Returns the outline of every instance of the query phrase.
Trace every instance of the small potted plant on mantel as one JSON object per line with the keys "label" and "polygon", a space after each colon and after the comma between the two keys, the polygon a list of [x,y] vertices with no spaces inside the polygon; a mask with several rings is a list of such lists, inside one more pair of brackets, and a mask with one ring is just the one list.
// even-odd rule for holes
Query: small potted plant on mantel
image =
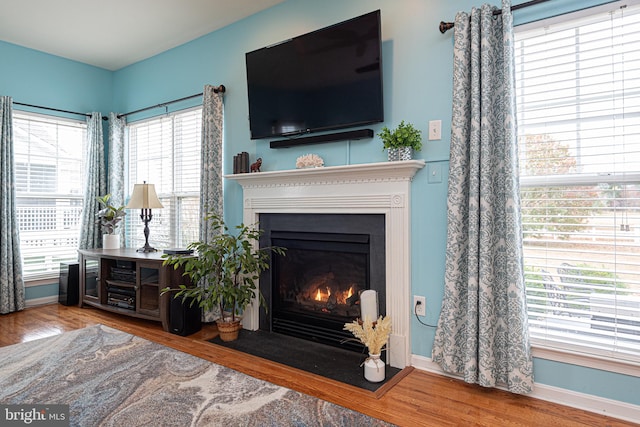
{"label": "small potted plant on mantel", "polygon": [[200,242],[191,243],[187,248],[195,251],[194,255],[165,255],[164,265],[184,268],[184,275],[188,276],[194,286],[181,285],[175,289],[165,288],[162,292],[175,292],[174,298],[191,299],[191,304],[197,304],[206,311],[210,311],[217,307],[220,312],[220,318],[216,321],[222,341],[232,341],[237,339],[241,326],[241,316],[257,294],[259,304],[265,307],[265,301],[260,291],[256,286],[256,282],[261,272],[269,268],[269,253],[274,252],[284,256],[284,248],[273,246],[256,249],[262,230],[242,224],[236,227],[236,234],[231,234],[221,218],[215,214],[209,214],[206,219],[217,232],[210,243]]}
{"label": "small potted plant on mantel", "polygon": [[397,128],[391,130],[385,126],[381,130],[377,135],[382,139],[383,145],[383,149],[388,149],[388,161],[412,160],[413,155],[413,151],[419,151],[422,147],[421,131],[417,129],[410,123],[405,124],[404,119]]}
{"label": "small potted plant on mantel", "polygon": [[102,207],[96,215],[97,221],[100,225],[103,233],[103,249],[120,249],[120,236],[117,232],[120,221],[124,218],[126,214],[124,206],[116,207],[110,204],[109,201],[111,197],[111,194],[107,194],[101,197],[95,197]]}

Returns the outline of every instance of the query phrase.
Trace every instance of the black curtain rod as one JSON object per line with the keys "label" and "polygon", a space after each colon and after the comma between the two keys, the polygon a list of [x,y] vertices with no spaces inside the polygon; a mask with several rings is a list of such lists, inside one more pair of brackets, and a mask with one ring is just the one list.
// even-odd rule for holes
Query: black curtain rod
{"label": "black curtain rod", "polygon": [[[512,6],[511,6],[510,10],[513,11],[521,9],[550,1],[551,0],[532,0],[527,2]],[[447,22],[441,21],[439,25],[439,31],[443,34],[454,27],[454,22]],[[493,15],[499,15],[503,12],[499,9],[493,11]]]}
{"label": "black curtain rod", "polygon": [[[151,106],[140,109],[126,113],[116,115],[119,118],[126,117],[126,116],[134,114],[152,109],[164,107],[170,104],[179,102],[183,101],[202,96],[203,93],[196,94],[166,102]],[[214,93],[223,93],[227,90],[223,84],[219,86],[214,88]]]}
{"label": "black curtain rod", "polygon": [[[78,115],[86,116],[87,117],[91,117],[91,114],[77,112],[59,109],[48,107],[40,106],[36,105],[17,102],[14,101],[13,104],[23,106],[53,111],[71,114]],[[108,117],[102,117],[103,120],[108,120]]]}

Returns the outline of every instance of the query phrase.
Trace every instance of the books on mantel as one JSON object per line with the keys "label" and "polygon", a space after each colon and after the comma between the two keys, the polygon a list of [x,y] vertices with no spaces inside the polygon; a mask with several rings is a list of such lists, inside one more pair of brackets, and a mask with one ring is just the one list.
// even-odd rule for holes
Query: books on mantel
{"label": "books on mantel", "polygon": [[234,174],[245,173],[249,173],[250,171],[249,156],[248,152],[241,152],[234,156],[233,171]]}

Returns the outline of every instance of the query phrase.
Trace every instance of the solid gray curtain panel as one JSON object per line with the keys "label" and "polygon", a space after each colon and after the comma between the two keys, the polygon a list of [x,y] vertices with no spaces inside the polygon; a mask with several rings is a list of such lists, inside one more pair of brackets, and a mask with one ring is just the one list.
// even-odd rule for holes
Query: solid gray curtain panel
{"label": "solid gray curtain panel", "polygon": [[533,388],[533,368],[528,331],[522,248],[516,131],[514,60],[512,20],[509,1],[503,1],[502,15],[494,15],[494,7],[487,5],[470,13],[457,13],[454,30],[454,76],[453,107],[447,211],[447,238],[444,297],[431,357],[447,372],[462,376],[465,381],[488,387],[504,385],[513,393],[530,393]]}

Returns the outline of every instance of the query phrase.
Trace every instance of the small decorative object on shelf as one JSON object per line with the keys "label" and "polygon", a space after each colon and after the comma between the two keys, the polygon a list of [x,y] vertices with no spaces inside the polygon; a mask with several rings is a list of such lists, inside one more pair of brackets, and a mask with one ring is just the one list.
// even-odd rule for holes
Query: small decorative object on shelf
{"label": "small decorative object on shelf", "polygon": [[360,316],[363,320],[364,318],[377,319],[378,317],[378,296],[375,290],[368,289],[361,292],[360,295]]}
{"label": "small decorative object on shelf", "polygon": [[385,125],[377,135],[383,140],[383,149],[388,149],[388,161],[411,160],[414,150],[418,151],[422,148],[421,131],[417,129],[410,123],[405,124],[403,120],[397,128],[390,130]]}
{"label": "small decorative object on shelf", "polygon": [[365,345],[368,349],[369,357],[365,360],[364,367],[364,375],[367,380],[371,382],[382,382],[385,378],[385,363],[380,358],[381,352],[386,345],[391,331],[391,317],[379,316],[377,321],[372,321],[367,315],[362,321],[356,320],[350,323],[344,324],[344,330],[348,330],[354,335],[355,339]]}
{"label": "small decorative object on shelf", "polygon": [[296,168],[300,169],[305,168],[311,168],[322,167],[324,166],[324,162],[322,158],[316,154],[307,154],[297,158],[296,163]]}
{"label": "small decorative object on shelf", "polygon": [[117,232],[119,223],[124,217],[126,214],[124,206],[116,207],[108,203],[111,197],[111,194],[107,194],[101,197],[95,197],[102,207],[96,215],[97,221],[100,225],[103,233],[103,249],[120,249],[120,236]]}
{"label": "small decorative object on shelf", "polygon": [[234,156],[233,161],[234,161],[233,168],[233,174],[248,173],[249,171],[249,154],[246,152],[241,152]]}
{"label": "small decorative object on shelf", "polygon": [[260,170],[262,163],[262,158],[258,158],[250,167],[250,171],[251,173],[256,172],[260,172]]}

